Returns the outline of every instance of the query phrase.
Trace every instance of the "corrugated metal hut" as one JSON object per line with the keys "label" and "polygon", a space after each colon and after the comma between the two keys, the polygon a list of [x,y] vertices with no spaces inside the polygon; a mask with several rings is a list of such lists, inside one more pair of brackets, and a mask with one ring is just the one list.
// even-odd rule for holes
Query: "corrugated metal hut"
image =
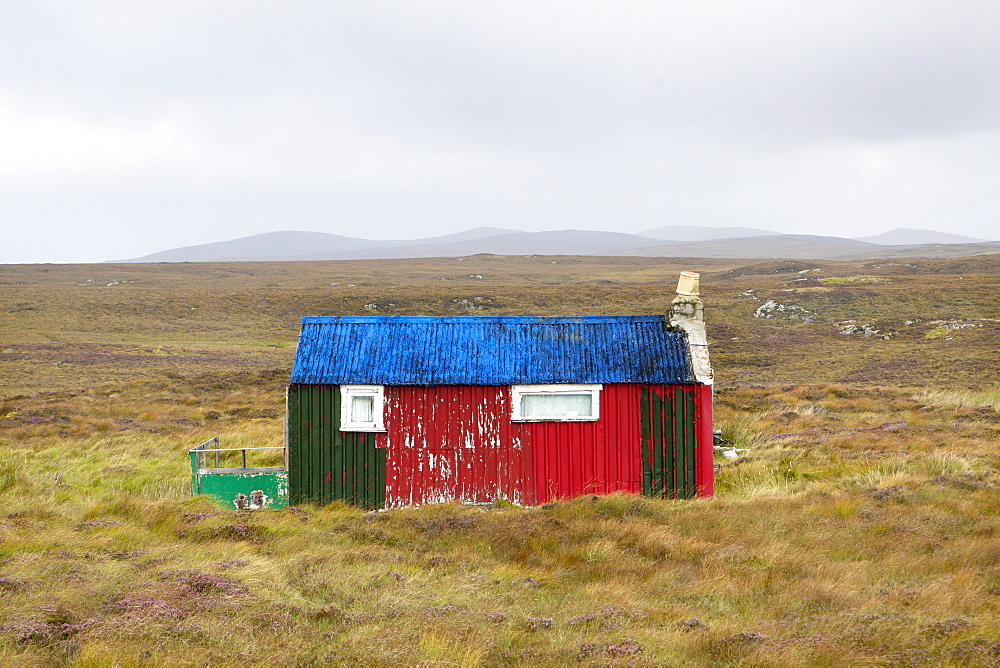
{"label": "corrugated metal hut", "polygon": [[670,498],[712,495],[712,381],[695,278],[694,292],[677,296],[669,316],[535,317],[304,317],[288,393],[287,446],[290,503],[326,503],[339,499],[364,507],[384,508],[450,501],[486,503],[502,499],[527,506],[582,495],[625,491]]}

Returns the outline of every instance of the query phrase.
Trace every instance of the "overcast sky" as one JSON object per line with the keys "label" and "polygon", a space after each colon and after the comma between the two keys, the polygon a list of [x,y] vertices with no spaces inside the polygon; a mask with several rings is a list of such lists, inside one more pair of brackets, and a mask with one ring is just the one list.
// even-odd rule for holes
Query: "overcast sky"
{"label": "overcast sky", "polygon": [[537,231],[569,228],[636,232],[663,225],[749,226],[788,232],[860,237],[906,226],[1000,239],[1000,1],[807,2],[527,1],[105,2],[0,0],[0,262],[92,262],[277,230],[307,230],[370,238],[419,238],[486,225]]}

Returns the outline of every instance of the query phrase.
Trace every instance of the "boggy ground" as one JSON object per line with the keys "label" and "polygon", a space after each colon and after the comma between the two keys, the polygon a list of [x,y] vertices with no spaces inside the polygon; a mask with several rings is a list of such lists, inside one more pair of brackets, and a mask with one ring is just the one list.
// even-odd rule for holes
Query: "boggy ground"
{"label": "boggy ground", "polygon": [[[464,259],[313,264],[25,266],[0,268],[0,650],[4,664],[139,665],[145,664],[546,665],[913,664],[1000,665],[1000,517],[997,259],[903,261],[899,263],[673,262],[658,259],[473,257]],[[189,496],[187,449],[217,434],[233,445],[281,444],[283,396],[299,315],[380,313],[660,313],[681,268],[702,269],[718,383],[716,423],[741,456],[719,459],[716,499],[665,502],[621,495],[561,502],[544,508],[437,506],[372,514],[338,505],[241,514]]]}

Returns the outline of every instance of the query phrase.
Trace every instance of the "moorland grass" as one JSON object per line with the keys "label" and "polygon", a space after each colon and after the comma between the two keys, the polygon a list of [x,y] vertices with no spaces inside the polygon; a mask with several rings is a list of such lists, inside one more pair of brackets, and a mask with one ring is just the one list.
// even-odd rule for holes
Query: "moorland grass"
{"label": "moorland grass", "polygon": [[[627,495],[587,497],[542,507],[440,505],[370,514],[341,504],[256,513],[237,512],[188,495],[186,448],[220,429],[233,439],[280,440],[280,419],[236,413],[230,418],[198,419],[202,405],[173,400],[168,391],[142,403],[143,382],[84,392],[13,399],[4,422],[0,535],[0,647],[6,662],[106,664],[208,663],[393,665],[444,662],[472,665],[693,664],[907,663],[918,659],[951,664],[989,664],[1000,650],[1000,548],[1000,483],[995,446],[1000,414],[979,410],[956,422],[953,409],[920,403],[909,388],[853,388],[822,385],[721,389],[716,418],[724,433],[752,433],[738,460],[720,459],[716,498],[692,502],[653,500]],[[266,374],[237,393],[213,376],[220,389],[211,403],[223,415],[249,402],[264,408],[281,403]],[[8,424],[21,413],[39,414],[35,404],[52,407],[51,418],[82,411],[55,436],[46,423]],[[89,435],[86,418],[103,421],[108,412],[149,426],[105,435]],[[175,398],[189,396],[182,382]]]}
{"label": "moorland grass", "polygon": [[[215,371],[288,369],[302,315],[593,315],[665,312],[680,270],[700,270],[715,364],[726,371],[728,381],[753,383],[764,377],[769,384],[844,383],[856,385],[945,383],[963,388],[1000,383],[1000,368],[992,362],[1000,355],[1000,256],[856,262],[745,261],[728,259],[700,259],[477,255],[472,257],[382,261],[64,265],[0,265],[0,357],[7,394],[88,387],[138,379],[154,382],[164,375],[176,377]],[[754,318],[757,308],[769,301],[797,309]],[[858,276],[874,277],[879,283],[819,282]]]}
{"label": "moorland grass", "polygon": [[[996,284],[996,264],[982,259],[872,263],[707,263],[705,287],[717,376],[716,425],[740,453],[736,459],[718,458],[717,497],[694,501],[653,500],[627,495],[578,498],[542,507],[440,505],[370,513],[338,504],[250,514],[190,497],[187,449],[217,435],[235,444],[280,445],[284,391],[298,314],[361,313],[373,300],[396,312],[451,313],[463,308],[451,300],[484,295],[501,304],[487,313],[657,312],[676,267],[661,259],[479,258],[459,260],[255,265],[3,267],[0,360],[5,374],[0,403],[0,654],[7,665],[665,665],[1000,664],[1000,503],[998,386],[996,304],[980,291]],[[784,299],[817,314],[813,323],[752,317],[760,299]],[[844,314],[894,333],[888,340],[839,332]],[[822,292],[804,290],[813,273],[822,276],[876,276],[881,282],[827,282]],[[951,339],[924,335],[948,322]]]}

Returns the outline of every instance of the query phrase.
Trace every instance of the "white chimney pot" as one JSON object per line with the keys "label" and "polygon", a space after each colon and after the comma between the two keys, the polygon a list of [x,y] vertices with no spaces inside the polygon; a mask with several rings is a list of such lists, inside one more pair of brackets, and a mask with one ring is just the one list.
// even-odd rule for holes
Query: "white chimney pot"
{"label": "white chimney pot", "polygon": [[696,272],[686,271],[681,271],[676,291],[678,295],[689,296],[699,296],[699,282],[700,274]]}

